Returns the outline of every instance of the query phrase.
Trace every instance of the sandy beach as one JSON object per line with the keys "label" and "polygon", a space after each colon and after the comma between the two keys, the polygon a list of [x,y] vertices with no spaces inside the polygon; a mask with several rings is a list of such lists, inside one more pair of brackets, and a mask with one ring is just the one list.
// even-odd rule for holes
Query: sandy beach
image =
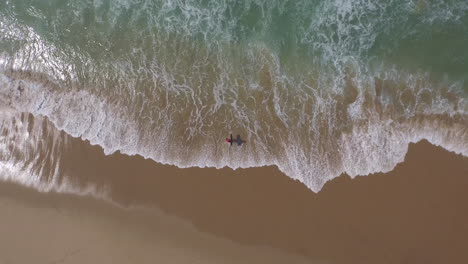
{"label": "sandy beach", "polygon": [[298,0],[290,1],[144,0],[56,1],[0,0],[0,264],[140,263],[209,264],[467,264],[468,257],[468,0],[322,1]]}
{"label": "sandy beach", "polygon": [[0,263],[305,263],[309,263],[305,257],[293,255],[267,247],[257,246],[247,246],[197,231],[188,223],[153,210],[136,209],[124,210],[90,198],[56,194],[44,195],[12,184],[2,184],[0,202],[2,210],[0,233]]}
{"label": "sandy beach", "polygon": [[8,183],[1,183],[1,209],[0,263],[199,263],[277,263],[468,263],[468,203],[468,158],[445,151],[426,142],[411,145],[405,161],[397,166],[392,172],[351,179],[344,175],[328,183],[322,191],[316,194],[307,189],[304,185],[283,175],[275,167],[269,167],[238,170],[200,168],[182,169],[158,164],[140,157],[117,154],[105,156],[100,148],[72,139],[70,150],[62,156],[67,177],[84,186],[90,184],[108,190],[108,201],[60,193],[39,193],[34,190]]}

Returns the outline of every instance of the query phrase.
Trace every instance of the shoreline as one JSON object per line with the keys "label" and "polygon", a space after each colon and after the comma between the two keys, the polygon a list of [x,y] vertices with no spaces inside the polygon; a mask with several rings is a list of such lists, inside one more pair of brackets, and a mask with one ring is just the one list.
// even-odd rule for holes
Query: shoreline
{"label": "shoreline", "polygon": [[[72,139],[70,150],[62,155],[63,167],[67,178],[82,186],[90,184],[102,189],[108,189],[111,200],[123,206],[155,208],[191,224],[199,231],[246,246],[274,248],[291,255],[301,255],[312,261],[323,261],[333,263],[426,263],[443,261],[457,263],[468,262],[468,253],[464,252],[463,245],[468,243],[468,217],[466,188],[468,184],[468,158],[449,152],[424,141],[411,145],[403,163],[398,164],[394,171],[353,178],[343,175],[328,182],[320,192],[315,194],[301,183],[286,176],[273,167],[252,168],[239,170],[202,168],[181,169],[166,165],[161,165],[137,156],[128,156],[117,153],[106,157],[100,148],[77,139]],[[66,198],[74,195],[46,193],[44,197],[53,196],[52,202],[64,199],[90,199],[89,197],[79,198]],[[14,192],[7,195],[14,198]]]}

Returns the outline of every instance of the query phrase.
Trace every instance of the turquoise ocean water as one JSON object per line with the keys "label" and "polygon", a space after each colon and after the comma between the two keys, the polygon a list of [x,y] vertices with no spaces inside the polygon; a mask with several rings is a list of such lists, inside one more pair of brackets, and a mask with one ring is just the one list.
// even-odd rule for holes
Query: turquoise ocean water
{"label": "turquoise ocean water", "polygon": [[[424,139],[460,154],[468,155],[468,2],[464,0],[334,0],[330,1],[308,0],[240,0],[236,1],[210,0],[52,0],[47,1],[7,0],[0,2],[0,111],[2,138],[0,149],[0,169],[5,178],[35,186],[35,174],[60,172],[60,147],[66,144],[57,130],[101,146],[108,154],[118,151],[128,154],[138,154],[162,163],[185,167],[251,167],[275,165],[288,176],[301,181],[314,191],[319,191],[325,182],[344,173],[354,176],[390,170],[404,158],[409,143]],[[241,147],[230,147],[223,142],[230,133],[239,134],[248,142]],[[46,166],[31,153],[42,152],[55,161]]]}

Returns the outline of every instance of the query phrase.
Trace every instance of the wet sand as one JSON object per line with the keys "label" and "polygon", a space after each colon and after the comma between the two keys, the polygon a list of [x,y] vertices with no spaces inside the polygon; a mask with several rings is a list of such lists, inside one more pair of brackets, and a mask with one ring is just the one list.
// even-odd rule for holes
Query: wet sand
{"label": "wet sand", "polygon": [[[306,263],[468,263],[468,158],[453,154],[424,142],[411,145],[405,161],[389,173],[351,179],[344,175],[328,183],[320,193],[314,194],[302,184],[283,175],[275,167],[268,167],[238,170],[197,168],[183,169],[158,164],[137,156],[131,157],[119,154],[105,156],[99,148],[73,138],[69,151],[62,154],[63,174],[82,186],[91,184],[110,191],[109,196],[112,201],[125,207],[140,206],[161,209],[165,213],[118,209],[108,203],[89,198],[62,194],[43,194],[12,184],[2,183],[0,194],[2,210],[0,246],[0,263],[23,263],[31,261],[35,263],[131,263],[153,263],[158,260],[164,263],[256,263],[302,263],[303,259],[297,255],[307,258]],[[85,245],[84,250],[75,249],[74,244]],[[199,232],[186,225],[191,222]],[[232,260],[219,262],[220,258]]]}
{"label": "wet sand", "polygon": [[271,248],[258,246],[244,246],[228,240],[199,232],[188,223],[154,210],[137,209],[125,210],[95,199],[59,194],[41,194],[13,184],[0,184],[0,206],[2,213],[0,221],[0,263],[144,263],[270,263],[292,263],[305,264],[310,263],[304,256],[295,256]]}

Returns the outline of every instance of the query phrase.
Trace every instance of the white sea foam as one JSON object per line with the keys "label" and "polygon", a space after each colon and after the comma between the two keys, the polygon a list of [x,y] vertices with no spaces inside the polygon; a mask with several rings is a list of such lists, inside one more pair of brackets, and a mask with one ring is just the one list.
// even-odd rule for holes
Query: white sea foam
{"label": "white sea foam", "polygon": [[[240,168],[270,165],[276,165],[287,175],[303,182],[314,191],[319,191],[325,182],[345,172],[352,176],[361,175],[382,171],[390,171],[398,163],[403,161],[409,143],[426,139],[451,151],[468,156],[468,136],[465,115],[458,110],[462,117],[462,122],[447,126],[441,121],[426,120],[422,122],[413,121],[401,122],[388,119],[380,120],[378,115],[365,117],[370,119],[359,125],[363,110],[349,110],[358,113],[351,116],[357,120],[350,132],[343,132],[334,144],[329,145],[313,141],[304,147],[295,136],[302,131],[291,131],[289,137],[283,142],[278,142],[284,147],[284,155],[276,156],[269,153],[253,153],[253,149],[261,150],[264,142],[252,142],[250,147],[246,147],[244,152],[233,152],[228,148],[220,148],[217,153],[222,157],[217,160],[210,159],[213,150],[207,149],[194,159],[182,160],[165,155],[166,144],[159,149],[155,148],[152,142],[142,142],[139,131],[135,130],[136,124],[130,125],[131,121],[126,114],[83,91],[75,93],[52,91],[41,85],[21,81],[24,88],[20,96],[17,88],[19,83],[4,75],[0,79],[0,100],[10,106],[22,111],[30,112],[37,116],[43,115],[48,117],[57,127],[76,137],[81,137],[103,147],[107,154],[118,150],[128,154],[138,154],[156,161],[183,167],[225,167]],[[21,166],[9,161],[1,166],[3,170],[8,170],[7,175],[17,175]],[[21,174],[17,180],[23,184],[28,185],[40,184],[36,180],[31,181],[29,174]],[[71,187],[67,186],[58,188],[52,180],[48,186],[34,186],[43,190]],[[25,139],[14,138],[20,146],[27,138],[28,133],[23,132]],[[255,138],[255,128],[249,134],[249,138]],[[314,149],[313,143],[324,149]],[[333,146],[339,146],[339,149],[325,149]],[[443,113],[436,107],[436,114]]]}

